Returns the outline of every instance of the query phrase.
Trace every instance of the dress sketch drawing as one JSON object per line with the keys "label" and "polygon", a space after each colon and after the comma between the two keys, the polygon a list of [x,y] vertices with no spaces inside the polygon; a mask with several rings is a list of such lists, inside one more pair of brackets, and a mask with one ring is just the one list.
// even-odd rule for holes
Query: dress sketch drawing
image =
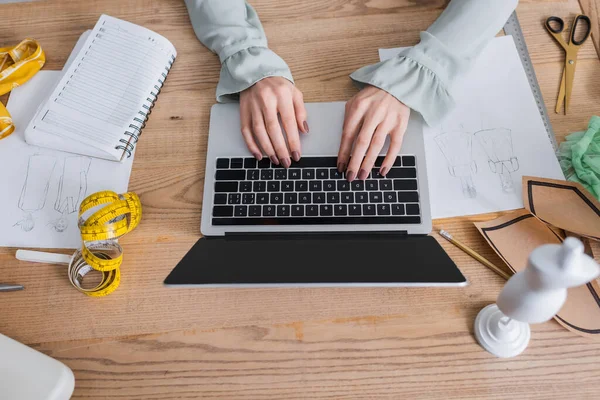
{"label": "dress sketch drawing", "polygon": [[472,176],[477,172],[477,167],[472,156],[472,136],[470,133],[461,131],[452,131],[439,134],[434,139],[437,145],[446,159],[449,175],[460,179],[461,186],[463,195],[467,198],[475,198],[477,195],[476,187]]}
{"label": "dress sketch drawing", "polygon": [[56,157],[52,156],[38,154],[34,154],[29,157],[27,170],[21,193],[19,199],[18,206],[25,214],[24,218],[16,223],[15,226],[20,226],[23,231],[28,232],[32,230],[35,226],[34,213],[43,209],[46,203],[49,188],[52,175],[57,161]]}
{"label": "dress sketch drawing", "polygon": [[488,158],[488,164],[491,172],[498,175],[500,179],[501,187],[503,192],[508,193],[514,192],[514,185],[511,173],[517,171],[519,167],[518,159],[514,153],[512,138],[510,129],[502,128],[496,128],[477,131],[474,135],[483,148]]}
{"label": "dress sketch drawing", "polygon": [[63,170],[60,177],[57,195],[54,206],[54,209],[62,215],[56,220],[49,224],[58,232],[62,232],[66,230],[68,226],[68,222],[67,215],[78,211],[79,205],[86,195],[87,189],[87,178],[92,158],[83,156],[73,156],[64,158]]}

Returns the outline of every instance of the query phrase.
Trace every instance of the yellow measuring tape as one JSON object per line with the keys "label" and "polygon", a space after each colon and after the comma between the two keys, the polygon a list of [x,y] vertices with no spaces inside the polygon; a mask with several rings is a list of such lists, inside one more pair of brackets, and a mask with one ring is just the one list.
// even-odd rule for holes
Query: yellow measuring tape
{"label": "yellow measuring tape", "polygon": [[[136,228],[141,219],[142,211],[140,199],[135,193],[131,192],[120,194],[110,191],[103,191],[91,195],[84,199],[80,206],[78,223],[83,243],[82,248],[74,254],[69,265],[69,278],[72,285],[80,291],[90,296],[97,297],[105,296],[113,292],[120,284],[120,268],[123,258],[123,250],[116,240]],[[84,275],[94,271],[102,272],[102,279],[95,287],[85,288],[83,282]]]}
{"label": "yellow measuring tape", "polygon": [[[38,42],[33,39],[26,39],[14,47],[0,48],[0,95],[3,95],[32,78],[45,64],[45,54]],[[11,115],[2,103],[0,103],[0,140],[10,135],[15,130]]]}

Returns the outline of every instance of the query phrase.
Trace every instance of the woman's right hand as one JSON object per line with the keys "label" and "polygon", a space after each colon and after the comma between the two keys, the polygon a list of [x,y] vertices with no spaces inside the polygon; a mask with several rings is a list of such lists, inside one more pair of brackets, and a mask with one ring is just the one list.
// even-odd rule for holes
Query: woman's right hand
{"label": "woman's right hand", "polygon": [[[267,77],[257,82],[252,86],[240,93],[240,105],[241,131],[248,148],[256,159],[262,159],[261,148],[274,164],[288,168],[291,164],[291,159],[298,161],[301,156],[301,148],[299,132],[306,134],[309,130],[306,120],[307,116],[302,94],[293,83],[282,77]],[[287,145],[279,121],[279,116],[287,137]]]}

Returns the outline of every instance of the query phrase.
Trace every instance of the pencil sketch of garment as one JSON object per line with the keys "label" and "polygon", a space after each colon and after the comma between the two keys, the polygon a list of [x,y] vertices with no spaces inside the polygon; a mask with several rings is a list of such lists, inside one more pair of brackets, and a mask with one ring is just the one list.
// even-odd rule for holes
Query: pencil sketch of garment
{"label": "pencil sketch of garment", "polygon": [[511,173],[517,171],[519,167],[518,159],[514,154],[511,132],[511,129],[501,128],[489,129],[479,131],[474,134],[488,156],[488,164],[491,171],[500,177],[502,191],[506,193],[510,193],[514,191],[514,186]]}
{"label": "pencil sketch of garment", "polygon": [[68,226],[67,215],[78,211],[79,205],[85,197],[87,190],[87,177],[91,162],[91,158],[83,156],[74,156],[64,158],[63,172],[60,178],[56,201],[54,207],[57,212],[61,213],[61,217],[51,223],[54,229],[58,232],[63,232]]}
{"label": "pencil sketch of garment", "polygon": [[57,161],[55,157],[46,155],[36,154],[29,156],[28,165],[22,190],[19,198],[18,207],[26,213],[24,219],[16,223],[15,226],[20,226],[24,231],[29,232],[34,228],[34,224],[33,214],[38,211],[44,208],[46,201],[51,178]]}
{"label": "pencil sketch of garment", "polygon": [[477,173],[477,168],[476,164],[472,158],[472,137],[470,133],[459,131],[452,131],[437,135],[434,139],[440,149],[446,160],[448,169],[450,176],[455,177],[460,179],[463,195],[468,198],[473,198],[477,196],[476,187],[473,180],[473,174]]}

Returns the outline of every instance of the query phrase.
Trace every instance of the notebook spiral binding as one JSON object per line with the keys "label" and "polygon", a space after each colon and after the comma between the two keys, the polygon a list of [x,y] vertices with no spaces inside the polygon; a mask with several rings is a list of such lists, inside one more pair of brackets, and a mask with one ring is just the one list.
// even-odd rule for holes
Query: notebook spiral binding
{"label": "notebook spiral binding", "polygon": [[145,102],[142,106],[143,109],[138,111],[138,116],[134,117],[132,122],[129,126],[129,130],[124,131],[125,138],[119,139],[119,144],[114,148],[118,150],[122,150],[127,154],[127,158],[131,157],[132,153],[142,131],[145,127],[149,116],[151,113],[160,92],[166,80],[168,74],[175,60],[175,56],[171,55],[171,58],[165,68],[166,72],[161,73],[162,78],[158,78],[157,83],[154,87],[154,91],[151,91]]}

